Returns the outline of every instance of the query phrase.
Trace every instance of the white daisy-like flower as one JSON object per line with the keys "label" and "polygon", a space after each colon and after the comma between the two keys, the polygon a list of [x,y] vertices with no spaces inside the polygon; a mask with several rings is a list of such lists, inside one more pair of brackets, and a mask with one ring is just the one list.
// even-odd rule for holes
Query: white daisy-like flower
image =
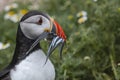
{"label": "white daisy-like flower", "polygon": [[9,14],[5,14],[4,19],[6,20],[10,19],[11,16]]}
{"label": "white daisy-like flower", "polygon": [[79,17],[78,22],[79,24],[83,23],[89,18],[86,16],[84,16],[80,18]]}
{"label": "white daisy-like flower", "polygon": [[10,11],[6,13],[4,17],[4,19],[8,19],[12,16],[16,14],[15,13],[14,11]]}
{"label": "white daisy-like flower", "polygon": [[27,9],[21,9],[19,12],[19,13],[22,17],[24,15],[29,11]]}
{"label": "white daisy-like flower", "polygon": [[84,60],[90,60],[90,56],[86,56],[85,55]]}
{"label": "white daisy-like flower", "polygon": [[16,15],[11,16],[10,19],[11,21],[15,22],[15,23],[19,21],[19,16],[15,14]]}
{"label": "white daisy-like flower", "polygon": [[120,63],[116,64],[119,66],[120,66]]}
{"label": "white daisy-like flower", "polygon": [[85,11],[82,11],[78,12],[76,16],[79,17],[83,16],[87,16],[87,12]]}
{"label": "white daisy-like flower", "polygon": [[14,8],[18,8],[18,4],[17,3],[13,3],[13,4],[5,6],[4,10],[7,11],[8,11]]}
{"label": "white daisy-like flower", "polygon": [[99,0],[94,0],[92,1],[97,2]]}
{"label": "white daisy-like flower", "polygon": [[16,23],[17,22],[18,22],[20,18],[19,15],[18,15],[13,11],[9,11],[6,15],[5,13],[4,19],[7,20],[11,20],[11,21]]}
{"label": "white daisy-like flower", "polygon": [[0,50],[6,49],[6,48],[10,47],[10,43],[3,44],[5,43],[0,42]]}
{"label": "white daisy-like flower", "polygon": [[14,3],[10,6],[12,6],[12,8],[18,8],[18,4],[16,3]]}
{"label": "white daisy-like flower", "polygon": [[12,8],[10,6],[6,6],[4,9],[6,11],[8,11]]}

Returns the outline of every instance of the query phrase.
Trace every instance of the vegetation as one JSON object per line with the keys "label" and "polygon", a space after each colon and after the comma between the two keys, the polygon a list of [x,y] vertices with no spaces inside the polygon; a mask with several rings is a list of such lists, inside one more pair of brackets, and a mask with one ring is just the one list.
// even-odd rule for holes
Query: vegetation
{"label": "vegetation", "polygon": [[[58,0],[45,0],[37,3],[37,10],[39,10],[47,13],[60,23],[64,30],[67,36],[67,41],[63,51],[63,60],[59,59],[58,50],[55,50],[53,54],[50,58],[54,64],[56,69],[56,80],[120,80],[120,57],[119,59],[120,53],[120,0]],[[0,69],[3,69],[10,61],[14,52],[17,27],[18,23],[15,23],[10,20],[5,20],[4,17],[7,12],[3,11],[0,15],[0,41],[4,43],[8,42],[12,45],[8,48],[3,50],[0,50]],[[15,9],[11,9],[16,12],[17,12],[22,9],[30,10],[32,9],[27,6],[33,5],[33,1],[26,4],[21,2],[16,1],[16,3],[22,5]],[[48,44],[44,41],[43,40],[42,45],[45,52],[48,49],[46,45]]]}

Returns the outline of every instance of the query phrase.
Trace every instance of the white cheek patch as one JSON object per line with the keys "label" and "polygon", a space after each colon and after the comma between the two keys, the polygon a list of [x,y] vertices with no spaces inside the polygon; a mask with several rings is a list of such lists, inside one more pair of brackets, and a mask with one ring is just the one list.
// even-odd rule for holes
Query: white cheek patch
{"label": "white cheek patch", "polygon": [[[35,15],[37,16],[33,16],[29,18],[22,22],[20,22],[20,27],[23,33],[27,38],[34,39],[36,38],[47,29],[50,30],[50,25],[51,27],[50,22],[47,18],[44,18],[46,17],[39,15]],[[43,22],[42,23],[41,25],[37,24],[36,24],[39,20],[41,16]]]}
{"label": "white cheek patch", "polygon": [[23,33],[27,38],[34,39],[40,35],[40,34],[44,32],[44,28],[40,26],[35,24],[25,23],[20,23],[21,29]]}

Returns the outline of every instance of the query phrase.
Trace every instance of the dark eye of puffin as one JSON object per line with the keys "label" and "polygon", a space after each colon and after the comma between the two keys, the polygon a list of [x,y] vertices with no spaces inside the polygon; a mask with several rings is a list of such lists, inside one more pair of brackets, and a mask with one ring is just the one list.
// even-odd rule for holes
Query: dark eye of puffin
{"label": "dark eye of puffin", "polygon": [[44,22],[43,21],[41,16],[39,20],[37,23],[39,25],[40,25]]}

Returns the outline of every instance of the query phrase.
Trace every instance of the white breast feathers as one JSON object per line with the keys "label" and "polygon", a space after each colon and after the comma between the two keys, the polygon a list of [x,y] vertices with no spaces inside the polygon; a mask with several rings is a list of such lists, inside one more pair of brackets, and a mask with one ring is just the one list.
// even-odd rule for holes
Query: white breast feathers
{"label": "white breast feathers", "polygon": [[15,68],[10,71],[10,75],[12,80],[54,80],[55,78],[55,72],[54,67],[50,60],[49,59],[45,65],[46,56],[43,52],[42,50],[38,50],[32,53],[28,56],[22,61],[17,65],[16,64]]}

